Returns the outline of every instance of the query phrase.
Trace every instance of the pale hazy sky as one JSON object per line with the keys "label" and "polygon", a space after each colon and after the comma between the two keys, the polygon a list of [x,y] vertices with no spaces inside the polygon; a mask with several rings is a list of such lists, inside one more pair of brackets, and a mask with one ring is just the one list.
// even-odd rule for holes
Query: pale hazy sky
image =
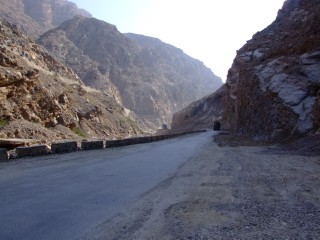
{"label": "pale hazy sky", "polygon": [[256,32],[265,28],[275,20],[278,11],[282,6],[284,0],[69,0],[76,3],[79,7],[87,10],[96,18],[100,19],[117,26],[118,30],[123,33],[130,32],[155,37],[160,39],[165,42],[175,46],[181,49],[187,54],[202,61],[207,66],[217,75],[226,80],[227,72],[231,65],[238,49],[242,47]]}

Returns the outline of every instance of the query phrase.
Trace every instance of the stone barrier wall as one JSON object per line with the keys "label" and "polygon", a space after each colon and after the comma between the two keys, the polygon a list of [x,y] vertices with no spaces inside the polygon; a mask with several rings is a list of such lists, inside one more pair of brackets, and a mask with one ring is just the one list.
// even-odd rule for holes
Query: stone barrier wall
{"label": "stone barrier wall", "polygon": [[[197,133],[195,132],[185,132],[181,133],[169,134],[152,136],[142,137],[138,137],[125,139],[117,140],[107,140],[106,143],[106,148],[118,147],[130,145],[139,144],[148,143],[156,141],[159,141],[163,140],[180,136],[193,133]],[[196,131],[199,132],[204,132],[202,131]]]}
{"label": "stone barrier wall", "polygon": [[49,149],[47,145],[34,145],[36,146],[24,147],[17,147],[15,150],[16,153],[18,157],[22,157],[39,156],[48,154],[50,150]]}
{"label": "stone barrier wall", "polygon": [[[174,133],[162,135],[158,135],[142,137],[136,137],[118,140],[107,140],[105,143],[103,140],[85,141],[81,141],[81,150],[93,150],[106,148],[119,147],[137,144],[150,143],[150,142],[159,141],[184,135],[193,133],[204,132],[204,131],[185,132],[179,133]],[[65,141],[67,142],[51,143],[51,149],[46,145],[38,145],[27,147],[18,147],[14,150],[18,158],[27,157],[38,156],[45,155],[51,153],[55,154],[59,153],[63,153],[72,152],[78,150],[77,143],[76,141]],[[5,158],[4,151],[2,155],[2,153],[0,150],[0,162],[2,159],[1,157]],[[6,148],[5,150],[6,154],[7,152]],[[6,155],[6,156],[8,160],[8,155]]]}
{"label": "stone barrier wall", "polygon": [[67,142],[52,143],[51,146],[51,152],[55,154],[58,153],[66,153],[70,152],[77,151],[78,147],[77,146],[77,142],[75,141],[69,141]]}
{"label": "stone barrier wall", "polygon": [[0,148],[0,162],[3,161],[7,161],[9,159],[8,156],[7,149],[5,148]]}
{"label": "stone barrier wall", "polygon": [[93,141],[82,141],[81,144],[81,148],[84,150],[94,150],[103,149],[104,147],[104,141],[102,140],[97,140]]}

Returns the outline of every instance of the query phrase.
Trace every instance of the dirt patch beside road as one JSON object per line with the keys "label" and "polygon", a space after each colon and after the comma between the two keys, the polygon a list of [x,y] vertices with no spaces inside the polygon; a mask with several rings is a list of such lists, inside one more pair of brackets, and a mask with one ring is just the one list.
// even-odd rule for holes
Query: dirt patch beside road
{"label": "dirt patch beside road", "polygon": [[176,174],[152,190],[142,196],[140,200],[125,214],[117,216],[106,222],[89,235],[86,239],[320,239],[320,157],[301,156],[289,154],[268,152],[268,147],[220,147],[215,143],[209,143],[199,155],[193,158],[181,167]]}

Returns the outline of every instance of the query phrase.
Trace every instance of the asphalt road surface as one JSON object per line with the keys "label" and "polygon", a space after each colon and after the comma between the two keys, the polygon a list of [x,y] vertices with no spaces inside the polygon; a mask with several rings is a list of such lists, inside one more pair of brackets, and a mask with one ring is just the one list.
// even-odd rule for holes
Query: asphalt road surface
{"label": "asphalt road surface", "polygon": [[0,163],[0,240],[17,239],[31,240],[44,239],[76,239],[83,236],[102,223],[119,213],[124,212],[144,194],[175,173],[181,165],[199,153],[204,145],[210,141],[214,132],[210,131],[205,133],[195,134],[159,142],[97,151],[79,152],[61,155],[51,155],[43,157],[24,159],[7,163]]}
{"label": "asphalt road surface", "polygon": [[227,146],[221,147],[213,142],[209,142],[194,157],[180,167],[174,176],[162,182],[135,202],[125,213],[114,217],[100,225],[81,240],[148,240],[171,240],[180,239],[189,240],[220,239],[254,240],[261,239],[265,240],[278,239],[320,239],[320,156],[306,156],[280,150],[275,146],[243,146],[233,147]]}

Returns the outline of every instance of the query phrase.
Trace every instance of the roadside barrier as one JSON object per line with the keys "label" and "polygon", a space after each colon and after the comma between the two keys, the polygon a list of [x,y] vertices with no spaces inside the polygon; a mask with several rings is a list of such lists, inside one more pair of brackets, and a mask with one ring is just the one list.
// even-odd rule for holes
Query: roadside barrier
{"label": "roadside barrier", "polygon": [[[83,141],[81,143],[81,150],[94,150],[107,148],[120,147],[137,144],[151,143],[151,142],[164,140],[166,139],[173,138],[185,135],[194,133],[205,132],[205,130],[200,130],[202,131],[198,131],[175,133],[162,135],[158,135],[142,137],[136,137],[118,140],[108,140],[104,142],[103,140]],[[79,150],[77,146],[77,141],[67,141],[65,142],[56,142],[52,143],[50,147],[46,145],[38,145],[23,147],[16,147],[15,151],[17,158],[38,156],[50,154],[50,153],[55,154],[73,152]],[[8,160],[7,149],[0,149],[0,161]]]}
{"label": "roadside barrier", "polygon": [[96,140],[92,141],[82,141],[81,144],[81,148],[84,150],[94,150],[103,149],[104,147],[104,141],[102,140]]}
{"label": "roadside barrier", "polygon": [[47,145],[33,145],[35,146],[25,147],[17,147],[15,150],[16,153],[19,158],[23,157],[38,156],[44,155],[48,154],[50,150],[49,149]]}
{"label": "roadside barrier", "polygon": [[171,134],[161,135],[150,136],[142,137],[137,137],[125,139],[117,140],[107,140],[106,143],[106,148],[119,147],[131,145],[148,143],[156,141],[159,141],[171,138],[182,136],[188,134],[200,132],[205,132],[203,131],[197,131],[195,132],[187,132]]}
{"label": "roadside barrier", "polygon": [[0,148],[0,162],[3,161],[7,161],[9,159],[8,156],[7,149],[5,148]]}
{"label": "roadside barrier", "polygon": [[54,154],[61,153],[65,153],[77,151],[78,147],[77,146],[77,142],[75,141],[65,141],[67,142],[62,142],[52,143],[51,146],[51,152]]}

